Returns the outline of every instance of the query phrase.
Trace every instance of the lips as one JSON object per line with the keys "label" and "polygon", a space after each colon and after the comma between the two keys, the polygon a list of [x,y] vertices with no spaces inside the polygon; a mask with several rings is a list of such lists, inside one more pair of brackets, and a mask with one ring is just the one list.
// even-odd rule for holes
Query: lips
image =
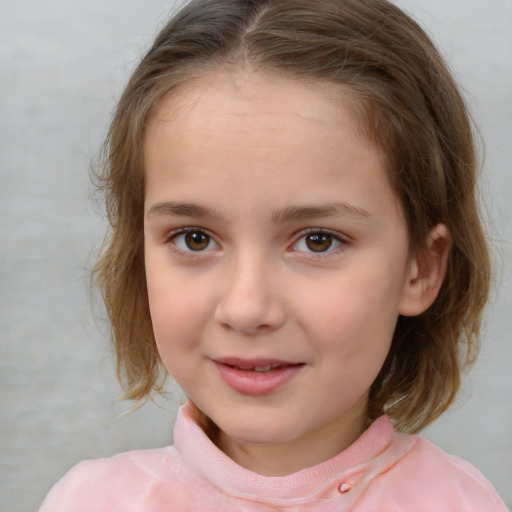
{"label": "lips", "polygon": [[246,360],[235,358],[223,358],[214,360],[220,364],[224,364],[240,370],[263,372],[287,366],[292,366],[296,364],[294,363],[270,359],[264,359]]}
{"label": "lips", "polygon": [[223,358],[212,360],[219,373],[222,380],[231,388],[237,392],[242,394],[255,396],[269,394],[276,391],[283,386],[300,373],[304,366],[304,363],[298,363],[269,359],[246,360],[235,358]]}

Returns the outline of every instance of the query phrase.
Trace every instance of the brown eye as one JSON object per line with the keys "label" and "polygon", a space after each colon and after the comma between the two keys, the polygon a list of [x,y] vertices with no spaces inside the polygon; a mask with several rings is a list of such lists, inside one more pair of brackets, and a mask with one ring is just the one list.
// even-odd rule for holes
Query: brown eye
{"label": "brown eye", "polygon": [[331,234],[325,233],[315,233],[305,236],[305,242],[307,248],[314,252],[324,252],[330,249],[333,243],[333,238]]}
{"label": "brown eye", "polygon": [[184,241],[187,248],[192,251],[201,251],[205,249],[209,246],[210,242],[210,236],[202,232],[196,231],[192,232],[185,233]]}
{"label": "brown eye", "polygon": [[168,237],[167,243],[173,246],[177,249],[179,254],[191,256],[194,252],[198,256],[201,254],[207,254],[213,251],[217,251],[221,248],[214,238],[200,228],[190,227],[186,227]]}

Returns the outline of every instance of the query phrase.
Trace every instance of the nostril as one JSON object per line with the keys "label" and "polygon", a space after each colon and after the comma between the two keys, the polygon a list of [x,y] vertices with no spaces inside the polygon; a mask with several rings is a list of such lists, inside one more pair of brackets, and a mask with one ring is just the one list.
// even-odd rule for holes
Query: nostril
{"label": "nostril", "polygon": [[263,334],[272,330],[274,328],[269,324],[265,323],[265,324],[254,325],[250,325],[250,323],[243,323],[234,321],[230,322],[225,321],[220,323],[223,328],[227,330],[246,333],[246,335],[257,334]]}
{"label": "nostril", "polygon": [[260,331],[258,332],[266,331],[271,329],[271,325],[269,324],[261,324],[256,326],[255,331]]}

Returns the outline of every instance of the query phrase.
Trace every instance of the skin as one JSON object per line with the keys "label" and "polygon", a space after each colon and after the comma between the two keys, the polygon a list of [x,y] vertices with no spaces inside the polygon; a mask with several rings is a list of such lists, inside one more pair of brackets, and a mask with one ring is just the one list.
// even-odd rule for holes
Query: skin
{"label": "skin", "polygon": [[[158,350],[166,368],[200,410],[221,429],[215,443],[240,465],[263,475],[286,475],[329,459],[352,444],[366,427],[368,392],[388,353],[398,314],[418,314],[433,301],[442,280],[444,255],[449,245],[446,229],[440,225],[432,235],[430,257],[421,262],[409,255],[407,233],[401,207],[389,183],[378,151],[362,138],[343,92],[336,86],[298,81],[248,70],[219,70],[163,99],[148,127],[145,143],[145,261],[150,308]],[[292,378],[273,392],[254,397],[230,388],[221,378],[214,361],[227,356],[250,360],[266,358],[302,364]],[[318,253],[307,242],[308,229],[325,237]],[[182,229],[191,228],[188,239]]]}

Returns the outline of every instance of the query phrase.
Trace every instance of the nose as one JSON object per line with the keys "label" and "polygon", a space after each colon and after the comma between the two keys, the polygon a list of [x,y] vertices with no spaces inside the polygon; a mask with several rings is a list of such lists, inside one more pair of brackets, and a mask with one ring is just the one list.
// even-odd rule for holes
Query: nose
{"label": "nose", "polygon": [[276,278],[276,273],[271,271],[270,265],[246,259],[237,264],[232,268],[226,269],[225,277],[221,285],[221,294],[215,312],[215,318],[224,328],[248,335],[264,334],[278,329],[285,322],[285,311],[283,301],[283,295],[279,289],[279,284]]}

